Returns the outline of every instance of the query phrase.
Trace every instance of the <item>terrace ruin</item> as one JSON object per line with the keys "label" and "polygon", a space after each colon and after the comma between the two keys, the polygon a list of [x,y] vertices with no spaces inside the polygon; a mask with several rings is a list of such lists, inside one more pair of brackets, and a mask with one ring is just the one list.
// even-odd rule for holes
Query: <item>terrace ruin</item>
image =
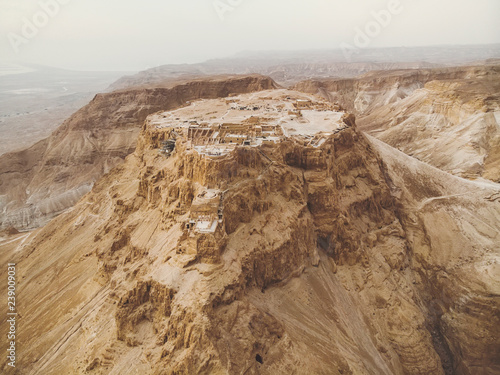
{"label": "terrace ruin", "polygon": [[290,138],[302,139],[307,146],[320,147],[328,137],[347,127],[343,120],[344,113],[335,105],[322,101],[312,96],[285,90],[274,90],[215,100],[200,100],[178,110],[157,113],[148,117],[147,125],[159,131],[168,131],[169,135],[162,145],[162,152],[168,156],[174,150],[176,142],[180,140],[186,143],[186,148],[208,157],[218,157],[228,154],[237,147],[257,147],[276,144]]}

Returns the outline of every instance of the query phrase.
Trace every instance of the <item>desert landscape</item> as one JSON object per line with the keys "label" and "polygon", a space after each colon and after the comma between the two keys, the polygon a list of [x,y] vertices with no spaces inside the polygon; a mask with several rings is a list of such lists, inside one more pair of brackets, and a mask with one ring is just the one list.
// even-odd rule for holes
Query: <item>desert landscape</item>
{"label": "desert landscape", "polygon": [[120,77],[124,73],[116,72],[80,72],[27,64],[25,66],[16,64],[0,64],[0,132],[2,136],[0,144],[0,155],[7,152],[21,150],[50,135],[67,118],[87,103],[95,94],[106,90],[111,83]]}
{"label": "desert landscape", "polygon": [[[76,203],[57,201],[72,206],[42,228],[22,233],[22,222],[5,225],[2,257],[20,264],[19,280],[30,288],[20,290],[20,299],[31,303],[19,306],[29,318],[22,322],[29,336],[19,336],[27,350],[22,356],[28,373],[120,373],[127,368],[156,373],[290,373],[472,373],[486,369],[493,374],[498,370],[498,257],[500,201],[500,185],[481,177],[466,180],[419,161],[360,131],[352,114],[318,96],[280,88],[271,79],[261,76],[201,79],[167,88],[133,92],[135,102],[140,94],[158,106],[129,111],[130,127],[119,129],[138,136],[135,152],[126,154],[136,144],[122,145],[115,155],[115,169],[90,169],[83,182],[72,180]],[[55,153],[61,136],[80,140],[83,115],[77,117],[46,141]],[[119,98],[126,93],[118,92],[96,97],[84,111],[98,113],[99,101]],[[35,170],[39,174],[52,170],[55,186],[59,167],[50,160]],[[111,144],[101,144],[109,153],[94,154],[103,167],[110,162]],[[183,103],[168,103],[168,92],[187,92]],[[80,201],[77,183],[97,180]],[[78,150],[83,160],[72,167],[81,169],[94,146]],[[142,118],[144,125],[133,127],[132,120],[151,110],[153,114]],[[62,196],[46,192],[50,200]],[[47,300],[54,308],[47,316]]]}
{"label": "desert landscape", "polygon": [[[2,323],[0,327],[0,373],[18,375],[231,374],[500,375],[500,43],[483,43],[399,47],[394,38],[393,47],[362,48],[348,60],[343,49],[241,51],[226,58],[210,58],[194,63],[170,63],[136,71],[63,69],[27,63],[0,65],[0,258]],[[232,3],[225,7],[223,26],[235,22],[228,16],[241,8]],[[377,20],[398,14],[389,4],[386,12],[370,13]],[[69,12],[87,4],[59,5],[57,12]],[[37,39],[51,41],[53,30],[47,27]],[[160,55],[159,45],[140,47]],[[104,46],[122,59],[118,47]],[[26,48],[37,49],[35,36]],[[82,60],[83,51],[72,60],[75,65]],[[107,58],[103,51],[91,61]],[[50,26],[59,27],[57,15]],[[299,46],[300,38],[287,37]],[[266,42],[254,31],[253,38]]]}

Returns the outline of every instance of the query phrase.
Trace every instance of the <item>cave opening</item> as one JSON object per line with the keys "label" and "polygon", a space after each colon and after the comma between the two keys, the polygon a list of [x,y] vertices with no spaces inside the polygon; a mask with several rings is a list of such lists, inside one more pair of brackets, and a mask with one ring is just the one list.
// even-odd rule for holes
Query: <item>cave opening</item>
{"label": "cave opening", "polygon": [[259,354],[257,354],[256,357],[256,361],[260,363],[261,364],[263,364],[263,359],[261,355]]}

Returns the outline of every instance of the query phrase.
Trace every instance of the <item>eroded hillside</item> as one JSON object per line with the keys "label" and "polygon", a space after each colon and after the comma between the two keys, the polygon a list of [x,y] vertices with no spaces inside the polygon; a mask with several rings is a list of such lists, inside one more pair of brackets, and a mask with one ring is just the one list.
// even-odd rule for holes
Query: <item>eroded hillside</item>
{"label": "eroded hillside", "polygon": [[406,153],[441,169],[459,176],[470,178],[482,177],[498,182],[500,178],[499,164],[500,152],[499,144],[500,134],[499,114],[500,110],[500,68],[496,66],[473,67],[383,72],[372,72],[358,79],[313,81],[303,82],[295,87],[301,91],[319,93],[333,102],[337,102],[357,115],[357,122],[360,128]]}
{"label": "eroded hillside", "polygon": [[351,116],[313,97],[293,91],[275,90],[210,101],[200,101],[173,112],[159,112],[145,121],[135,152],[100,180],[74,208],[51,221],[46,227],[28,235],[13,234],[13,241],[0,244],[2,255],[18,263],[20,324],[19,329],[19,367],[27,374],[130,374],[140,372],[147,374],[241,373],[256,374],[322,373],[335,374],[493,374],[499,371],[499,251],[500,189],[497,184],[472,182],[455,177],[420,162],[360,133]]}

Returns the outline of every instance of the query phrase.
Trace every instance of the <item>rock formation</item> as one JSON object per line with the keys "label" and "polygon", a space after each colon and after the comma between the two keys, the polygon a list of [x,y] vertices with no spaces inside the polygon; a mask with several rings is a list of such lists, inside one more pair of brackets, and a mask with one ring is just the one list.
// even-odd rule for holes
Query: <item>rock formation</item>
{"label": "rock formation", "polygon": [[[500,191],[497,183],[466,181],[420,162],[358,131],[352,115],[344,114],[339,131],[326,135],[323,143],[311,144],[299,136],[282,136],[278,142],[239,146],[218,157],[198,152],[192,139],[184,138],[179,129],[158,126],[151,117],[144,122],[135,153],[96,182],[91,191],[72,208],[41,229],[0,244],[1,254],[18,263],[20,325],[19,330],[19,373],[28,374],[198,374],[477,374],[494,374],[500,371],[499,295]],[[274,90],[239,97],[263,107],[270,106]],[[218,108],[222,101],[216,100],[197,106],[187,117],[173,116],[180,123],[205,115],[196,108]],[[167,154],[161,151],[162,141],[176,136],[175,148]],[[289,90],[288,98],[314,101],[313,97]],[[205,222],[215,223],[211,232]]]}
{"label": "rock formation", "polygon": [[225,97],[233,93],[244,93],[277,87],[271,79],[257,75],[249,76],[224,76],[185,81],[178,80],[153,88],[135,88],[98,95],[87,105],[73,115],[49,137],[22,151],[4,154],[0,158],[0,228],[11,226],[21,229],[32,229],[43,225],[56,215],[75,204],[92,186],[101,176],[123,161],[126,156],[134,151],[138,134],[145,118],[156,111],[172,109],[184,105],[187,101],[203,98]]}

